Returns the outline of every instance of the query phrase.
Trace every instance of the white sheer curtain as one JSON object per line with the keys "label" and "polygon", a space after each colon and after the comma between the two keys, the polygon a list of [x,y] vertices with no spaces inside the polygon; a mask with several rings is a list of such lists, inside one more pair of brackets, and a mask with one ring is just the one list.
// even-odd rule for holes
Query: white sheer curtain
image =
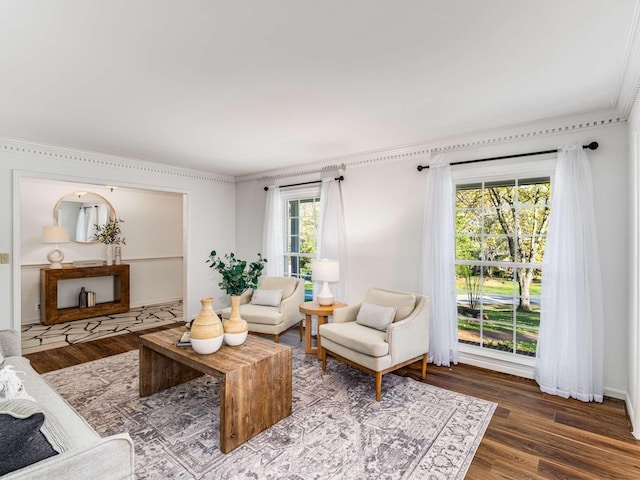
{"label": "white sheer curtain", "polygon": [[319,237],[317,254],[317,258],[324,258],[335,259],[339,261],[340,281],[330,286],[336,301],[347,302],[348,297],[347,284],[347,248],[344,209],[340,182],[334,179],[324,179],[321,186],[320,203]]}
{"label": "white sheer curtain", "polygon": [[430,298],[430,328],[429,361],[437,365],[458,364],[458,347],[456,289],[455,285],[454,210],[453,183],[449,165],[440,154],[431,161],[426,180],[426,197],[424,211],[422,269],[421,276],[422,292]]}
{"label": "white sheer curtain", "polygon": [[267,194],[265,213],[263,228],[263,257],[268,260],[265,266],[264,275],[269,276],[284,276],[284,234],[285,236],[284,221],[283,203],[279,187],[274,185],[269,187]]}
{"label": "white sheer curtain", "polygon": [[584,401],[603,401],[603,312],[600,268],[594,214],[593,187],[588,156],[580,144],[560,149],[553,187],[549,228],[544,258],[540,325],[535,372],[535,378],[543,392],[564,397],[571,397]]}

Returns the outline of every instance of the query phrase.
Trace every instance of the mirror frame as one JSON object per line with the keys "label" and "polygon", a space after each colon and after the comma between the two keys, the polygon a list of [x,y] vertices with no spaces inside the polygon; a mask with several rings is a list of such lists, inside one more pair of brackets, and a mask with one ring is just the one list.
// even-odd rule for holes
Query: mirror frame
{"label": "mirror frame", "polygon": [[[61,203],[65,201],[70,197],[79,197],[75,192],[71,192],[64,195],[58,200],[54,206],[53,211],[53,221],[54,225],[57,225],[57,213]],[[111,210],[111,215],[115,218],[117,218],[117,214],[115,208],[111,202],[102,195],[96,192],[90,191],[85,191],[85,196],[90,194],[100,198]],[[99,240],[87,241],[86,242],[80,241],[70,238],[70,241],[75,243],[82,244],[92,244],[99,243]],[[95,203],[93,202],[86,202],[80,201],[74,203]],[[94,202],[97,203],[102,203],[100,202]]]}

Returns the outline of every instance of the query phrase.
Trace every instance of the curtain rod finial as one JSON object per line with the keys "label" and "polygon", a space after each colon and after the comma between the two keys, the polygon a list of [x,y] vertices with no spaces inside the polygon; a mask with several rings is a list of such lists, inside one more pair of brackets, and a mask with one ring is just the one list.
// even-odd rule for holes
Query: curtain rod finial
{"label": "curtain rod finial", "polygon": [[587,148],[591,150],[596,150],[599,146],[598,142],[594,142],[596,141],[592,142],[587,145],[585,145],[585,148]]}

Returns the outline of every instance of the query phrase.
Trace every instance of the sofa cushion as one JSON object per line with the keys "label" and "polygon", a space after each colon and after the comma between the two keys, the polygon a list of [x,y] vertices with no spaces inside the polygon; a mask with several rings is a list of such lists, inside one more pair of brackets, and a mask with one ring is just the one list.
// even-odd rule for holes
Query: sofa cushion
{"label": "sofa cushion", "polygon": [[268,306],[279,307],[282,299],[283,291],[282,289],[274,290],[270,290],[256,289],[253,293],[250,303],[254,305],[259,305]]}
{"label": "sofa cushion", "polygon": [[402,320],[409,316],[415,308],[416,302],[416,298],[415,294],[390,292],[377,289],[370,289],[363,303],[370,303],[382,306],[391,306],[396,307],[394,322]]}
{"label": "sofa cushion", "polygon": [[45,420],[45,414],[37,408],[36,403],[28,400],[10,400],[0,402],[0,451],[4,453],[0,457],[0,476],[57,454],[41,430]]}
{"label": "sofa cushion", "polygon": [[286,299],[292,295],[296,287],[297,279],[292,277],[283,277],[265,276],[258,279],[258,289],[267,290],[283,290],[281,299]]}
{"label": "sofa cushion", "polygon": [[33,397],[44,412],[46,417],[49,411],[56,414],[51,416],[46,422],[50,420],[63,428],[65,439],[68,443],[68,450],[75,448],[83,448],[93,442],[100,440],[100,436],[95,431],[56,391],[52,389],[46,381],[31,368],[29,360],[23,357],[10,356],[5,358],[5,363],[14,365],[16,370],[24,373],[21,377],[28,393]]}
{"label": "sofa cushion", "polygon": [[355,322],[346,322],[344,323],[330,323],[321,325],[319,330],[321,338],[327,338],[336,343],[350,349],[372,357],[381,357],[389,354],[389,344],[385,341],[387,333],[378,330],[363,326]]}
{"label": "sofa cushion", "polygon": [[391,306],[387,307],[368,303],[363,303],[359,310],[356,318],[356,322],[361,325],[382,331],[386,331],[387,327],[393,322],[397,310],[395,306]]}

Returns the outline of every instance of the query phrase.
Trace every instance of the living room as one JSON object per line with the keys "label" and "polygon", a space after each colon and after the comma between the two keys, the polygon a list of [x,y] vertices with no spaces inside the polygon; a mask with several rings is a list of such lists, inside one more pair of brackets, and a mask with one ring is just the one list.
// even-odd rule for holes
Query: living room
{"label": "living room", "polygon": [[[117,92],[125,98],[107,112],[105,104],[88,103],[90,80],[78,81],[89,90],[82,96],[53,100],[61,86],[58,79],[42,80],[55,66],[32,49],[16,29],[36,20],[44,38],[51,33],[32,5],[24,10],[11,2],[2,7],[10,12],[0,23],[17,40],[1,64],[10,65],[3,77],[12,79],[0,102],[11,107],[0,123],[0,178],[5,187],[0,192],[0,218],[6,227],[0,233],[0,252],[10,252],[10,263],[0,265],[0,329],[19,328],[27,319],[34,320],[38,286],[33,269],[45,263],[48,246],[40,244],[36,231],[51,222],[54,205],[60,197],[81,187],[110,198],[122,219],[128,244],[123,248],[123,260],[144,265],[149,258],[171,257],[171,276],[181,276],[177,292],[165,288],[163,298],[183,298],[185,319],[196,317],[202,297],[214,296],[217,310],[229,304],[206,260],[213,249],[251,259],[262,249],[266,194],[263,187],[314,181],[340,173],[348,246],[348,297],[339,300],[351,305],[360,301],[371,286],[411,292],[420,292],[426,171],[418,172],[416,166],[429,163],[429,153],[442,153],[451,162],[557,149],[564,145],[597,141],[600,147],[588,152],[594,183],[595,215],[601,264],[605,320],[603,347],[605,396],[624,401],[636,438],[640,438],[640,318],[637,294],[640,275],[638,262],[640,217],[638,210],[640,108],[637,101],[639,61],[638,2],[625,0],[614,8],[592,0],[585,21],[602,15],[602,30],[587,32],[578,29],[566,38],[582,39],[598,60],[584,69],[586,79],[591,69],[599,71],[601,84],[595,86],[588,80],[576,85],[579,94],[559,89],[548,94],[534,85],[558,64],[519,71],[524,65],[515,60],[504,68],[515,80],[495,74],[496,90],[476,91],[470,82],[446,100],[446,112],[459,122],[432,134],[428,123],[417,137],[381,144],[371,139],[397,127],[391,120],[381,120],[363,137],[371,142],[362,147],[355,125],[371,122],[357,113],[358,102],[346,108],[334,103],[335,119],[313,115],[322,99],[308,98],[309,115],[292,123],[279,134],[266,127],[263,137],[233,137],[242,154],[219,150],[208,152],[204,146],[223,141],[213,129],[225,125],[225,119],[209,125],[204,141],[194,133],[206,114],[180,116],[184,105],[199,106],[198,99],[183,98],[184,104],[163,104],[153,115],[174,115],[182,121],[192,120],[187,129],[141,131],[142,142],[130,143],[115,121],[104,123],[99,134],[72,118],[103,117],[134,117],[140,125],[150,120],[148,111],[142,112],[128,92]],[[271,124],[271,112],[288,93],[295,100],[304,94],[291,88],[259,103],[258,90],[246,91],[229,123]],[[459,362],[532,379],[534,361],[478,351],[461,345]],[[172,216],[149,216],[153,234],[136,229],[138,219],[148,213],[148,204],[126,196],[125,192],[177,197]],[[457,167],[459,173],[491,175],[503,169],[554,160],[555,153],[539,157],[521,158]],[[8,94],[24,78],[15,73],[35,58],[43,64],[38,84]],[[261,139],[265,145],[281,142],[284,150],[306,140],[305,145],[281,162],[260,157]],[[565,55],[554,56],[545,40],[537,37],[526,53],[541,63],[562,61]],[[101,258],[99,247],[70,244],[65,250],[65,262]],[[337,150],[332,144],[341,142],[323,134],[333,121],[354,132],[354,143]],[[393,52],[386,50],[381,58],[371,57],[358,82],[384,68]],[[33,90],[47,100],[46,107],[19,108]],[[152,270],[139,281],[146,284],[148,296],[135,302],[159,301],[148,284],[155,277]],[[314,124],[319,137],[293,129],[296,122]],[[499,90],[527,78],[534,79],[516,88],[502,101]],[[164,251],[152,239],[171,234],[171,247]],[[67,66],[89,60],[93,53],[82,51]],[[457,75],[473,76],[477,64],[456,71]],[[506,6],[501,2],[492,2],[487,17]],[[143,8],[138,7],[129,21],[140,20]],[[386,22],[371,13],[380,32]],[[576,2],[561,2],[563,12],[576,6]],[[348,9],[345,19],[358,19],[358,12]],[[330,25],[329,11],[315,12]],[[393,114],[393,100],[379,116]],[[323,48],[310,41],[318,60]],[[429,103],[420,101],[415,112],[428,109]],[[290,19],[274,3],[271,7],[285,19]],[[102,52],[100,57],[106,66],[112,61]],[[251,158],[247,153],[248,144],[256,145]],[[348,29],[342,23],[336,27],[342,35]],[[65,22],[49,11],[59,26]],[[551,1],[542,6],[555,13]],[[505,102],[520,102],[511,110]],[[298,57],[302,70],[310,67]],[[160,99],[153,96],[143,108]],[[291,31],[302,35],[300,25]],[[602,63],[613,67],[604,73]],[[608,50],[604,38],[613,42]],[[110,193],[108,184],[119,188]],[[567,51],[576,43],[567,41]]]}

